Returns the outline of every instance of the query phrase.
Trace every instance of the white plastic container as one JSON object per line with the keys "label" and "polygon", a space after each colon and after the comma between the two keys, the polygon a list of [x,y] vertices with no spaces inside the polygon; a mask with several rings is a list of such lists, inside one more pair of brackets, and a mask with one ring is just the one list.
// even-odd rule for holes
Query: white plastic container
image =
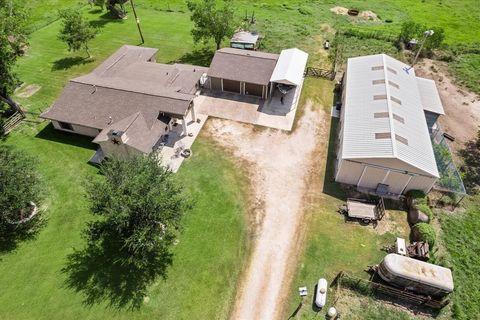
{"label": "white plastic container", "polygon": [[323,278],[320,278],[318,282],[316,291],[315,304],[317,307],[322,308],[325,306],[328,286],[327,280]]}

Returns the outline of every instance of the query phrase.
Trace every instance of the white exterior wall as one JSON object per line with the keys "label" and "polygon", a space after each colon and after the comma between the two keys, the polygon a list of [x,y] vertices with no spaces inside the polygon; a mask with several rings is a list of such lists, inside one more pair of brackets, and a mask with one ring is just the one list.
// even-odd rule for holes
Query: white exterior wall
{"label": "white exterior wall", "polygon": [[409,190],[421,190],[428,194],[436,180],[436,178],[424,176],[407,174],[372,165],[365,163],[359,163],[346,160],[339,160],[335,180],[338,182],[353,185],[360,187],[374,190],[380,182],[381,183],[389,185],[389,191],[396,194],[406,193]]}
{"label": "white exterior wall", "polygon": [[58,121],[53,121],[52,119],[52,123],[55,128],[56,129],[67,132],[72,132],[78,134],[92,137],[96,137],[100,132],[98,129],[89,127],[72,124],[73,131],[64,129],[60,127],[60,125]]}
{"label": "white exterior wall", "polygon": [[109,140],[110,141],[103,141],[99,143],[100,146],[105,156],[111,156],[128,157],[133,155],[142,154],[142,152],[127,145],[123,144],[119,144],[117,145],[113,143]]}

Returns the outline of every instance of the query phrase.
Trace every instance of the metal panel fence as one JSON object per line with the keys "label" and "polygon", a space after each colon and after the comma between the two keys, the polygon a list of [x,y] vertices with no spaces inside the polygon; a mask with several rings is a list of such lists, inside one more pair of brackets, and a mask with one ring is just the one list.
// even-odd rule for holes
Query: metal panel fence
{"label": "metal panel fence", "polygon": [[435,184],[434,189],[445,192],[450,192],[458,194],[466,194],[466,190],[463,183],[462,178],[458,170],[453,161],[452,153],[441,127],[437,124],[437,128],[432,131],[431,135],[432,145],[440,177]]}

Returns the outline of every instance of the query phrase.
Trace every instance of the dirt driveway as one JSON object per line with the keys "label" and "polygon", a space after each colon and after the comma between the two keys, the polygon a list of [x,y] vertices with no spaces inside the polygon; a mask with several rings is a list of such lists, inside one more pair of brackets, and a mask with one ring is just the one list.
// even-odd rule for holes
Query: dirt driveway
{"label": "dirt driveway", "polygon": [[253,213],[256,226],[253,245],[253,250],[238,291],[233,312],[232,319],[252,320],[257,319],[277,319],[283,311],[281,307],[288,293],[299,249],[299,245],[302,234],[301,225],[303,209],[302,202],[305,192],[305,184],[312,167],[313,152],[319,140],[318,134],[326,118],[324,111],[315,111],[308,105],[295,131],[290,134],[281,131],[269,129],[260,131],[256,130],[251,126],[226,120],[212,119],[206,126],[206,132],[218,143],[233,152],[234,156],[249,163],[251,185],[253,186],[257,203],[261,203],[261,209]]}
{"label": "dirt driveway", "polygon": [[416,75],[435,80],[444,108],[445,116],[440,117],[440,123],[444,131],[452,135],[456,138],[456,142],[449,144],[456,151],[463,148],[464,143],[475,137],[480,125],[480,98],[473,93],[461,88],[456,85],[448,73],[448,67],[446,63],[427,59],[423,59],[416,67]]}

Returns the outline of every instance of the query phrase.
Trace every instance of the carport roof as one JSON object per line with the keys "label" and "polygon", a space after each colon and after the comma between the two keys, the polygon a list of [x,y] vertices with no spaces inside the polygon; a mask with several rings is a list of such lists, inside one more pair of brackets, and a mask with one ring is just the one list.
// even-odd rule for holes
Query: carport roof
{"label": "carport roof", "polygon": [[308,58],[308,54],[296,48],[282,50],[279,58],[270,80],[272,82],[280,83],[288,85],[293,85],[297,86],[301,84],[303,79],[304,73]]}
{"label": "carport roof", "polygon": [[275,54],[231,48],[224,48],[217,51],[212,61],[208,72],[208,76],[212,77],[225,79],[229,80],[245,82],[262,85],[267,85],[270,83],[270,79],[275,68],[279,55]]}

